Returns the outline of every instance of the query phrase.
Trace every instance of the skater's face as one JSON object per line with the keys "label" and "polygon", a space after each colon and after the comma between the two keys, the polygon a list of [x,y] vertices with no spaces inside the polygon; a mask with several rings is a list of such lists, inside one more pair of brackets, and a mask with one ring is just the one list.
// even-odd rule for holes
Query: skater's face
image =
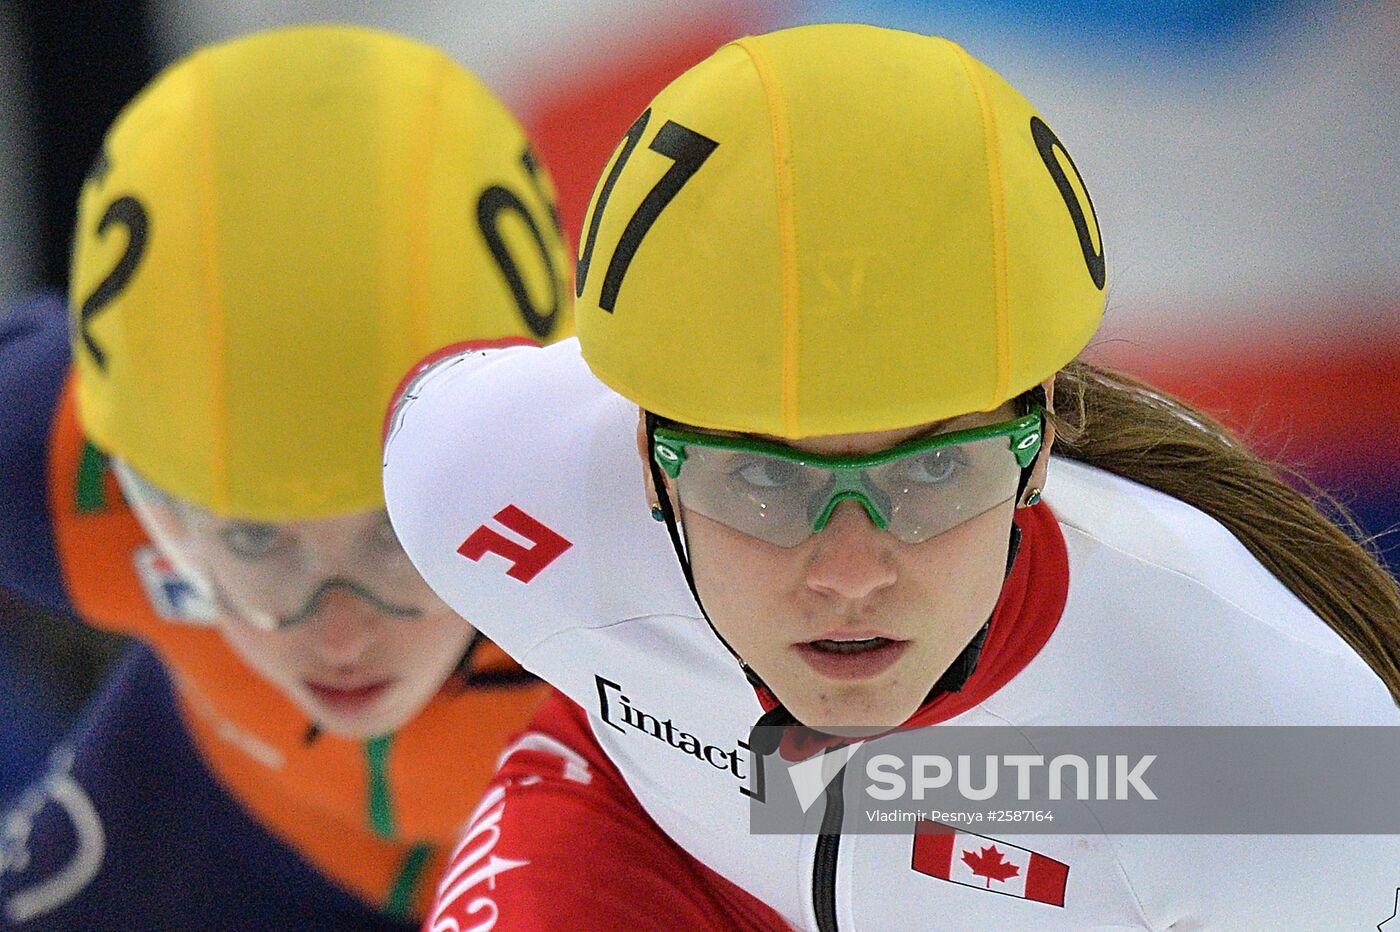
{"label": "skater's face", "polygon": [[[668,493],[681,519],[696,587],[714,628],[799,720],[814,727],[893,727],[909,719],[936,681],[990,617],[1002,588],[1020,468],[1002,441],[996,463],[981,465],[979,449],[972,445],[912,456],[899,465],[900,484],[873,470],[832,506],[821,473],[786,467],[781,459],[755,460],[748,451],[685,449],[677,478],[667,477]],[[868,457],[929,438],[1013,421],[1019,413],[1010,402],[998,409],[907,429],[783,441],[783,447],[818,457]],[[830,510],[821,528],[784,547],[762,538],[748,524],[760,520],[780,521],[784,500],[768,491],[779,484],[812,486],[810,515]],[[888,519],[884,530],[876,522],[897,511],[898,494],[963,496],[970,504],[954,519],[942,518],[930,536]],[[741,480],[764,490],[738,489],[743,506],[758,509],[747,516],[714,500],[716,486]],[[712,472],[695,478],[688,496],[685,471],[694,464]],[[1038,488],[1044,477],[1044,455],[1036,460],[1030,484]],[[905,486],[917,480],[926,488],[910,493]],[[977,473],[991,469],[991,480]]]}
{"label": "skater's face", "polygon": [[138,512],[172,562],[193,577],[213,606],[214,621],[229,644],[249,667],[282,689],[317,725],[332,733],[359,740],[392,732],[416,715],[452,674],[476,631],[437,598],[415,570],[396,538],[383,509],[340,517],[290,522],[248,521],[221,517],[187,503],[162,498]]}

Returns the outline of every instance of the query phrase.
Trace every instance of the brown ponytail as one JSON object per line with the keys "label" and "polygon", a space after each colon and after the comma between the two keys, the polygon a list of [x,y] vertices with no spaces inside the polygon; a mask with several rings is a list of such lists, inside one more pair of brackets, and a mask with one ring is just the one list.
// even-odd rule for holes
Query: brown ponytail
{"label": "brown ponytail", "polygon": [[[1400,705],[1400,588],[1370,551],[1343,505],[1296,473],[1258,458],[1212,417],[1125,374],[1075,360],[1056,375],[1054,401],[1055,452],[1159,490],[1204,511],[1225,526],[1273,574],[1341,636],[1376,672]],[[1318,511],[1318,505],[1281,478],[1282,474],[1297,482],[1347,529],[1343,530]]]}

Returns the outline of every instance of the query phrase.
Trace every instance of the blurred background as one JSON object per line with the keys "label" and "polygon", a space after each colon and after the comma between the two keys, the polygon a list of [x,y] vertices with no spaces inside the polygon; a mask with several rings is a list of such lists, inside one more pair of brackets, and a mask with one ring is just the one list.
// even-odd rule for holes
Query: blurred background
{"label": "blurred background", "polygon": [[[396,30],[439,45],[482,76],[521,116],[559,187],[562,215],[574,242],[593,182],[628,124],[665,82],[733,36],[807,22],[860,21],[949,35],[1004,75],[1043,110],[1091,186],[1111,276],[1108,316],[1091,358],[1122,366],[1202,405],[1238,430],[1261,452],[1298,469],[1349,505],[1393,570],[1400,568],[1400,496],[1400,51],[1400,4],[1392,0],[812,0],[785,2],[730,0],[458,0],[452,2],[343,0],[164,0],[58,3],[0,1],[0,305],[43,287],[63,288],[72,214],[80,182],[114,114],[161,66],[206,43],[264,27],[304,21],[349,21]],[[0,595],[0,799],[26,779],[68,724],[116,646],[69,621],[37,616]]]}

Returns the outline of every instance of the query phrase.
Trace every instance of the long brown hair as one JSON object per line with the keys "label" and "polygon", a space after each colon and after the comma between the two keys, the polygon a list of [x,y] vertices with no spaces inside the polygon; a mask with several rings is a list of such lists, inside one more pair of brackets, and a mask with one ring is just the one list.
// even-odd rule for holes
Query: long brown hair
{"label": "long brown hair", "polygon": [[[1213,418],[1129,375],[1076,360],[1056,375],[1054,401],[1055,453],[1160,490],[1203,511],[1228,528],[1263,565],[1328,624],[1370,665],[1400,705],[1400,587],[1376,559],[1356,523],[1337,500],[1291,469],[1264,461]],[[1318,507],[1331,512],[1331,521]]]}

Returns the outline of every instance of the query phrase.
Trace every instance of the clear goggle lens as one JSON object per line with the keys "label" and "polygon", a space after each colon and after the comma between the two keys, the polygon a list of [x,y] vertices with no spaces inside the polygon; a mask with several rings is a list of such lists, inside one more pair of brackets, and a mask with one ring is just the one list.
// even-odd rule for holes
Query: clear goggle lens
{"label": "clear goggle lens", "polygon": [[417,572],[393,532],[383,509],[343,517],[287,522],[248,521],[224,517],[160,491],[124,463],[113,461],[124,495],[159,548],[179,573],[200,595],[262,630],[279,630],[294,626],[348,597],[357,608],[391,619],[412,619],[441,609],[442,604]]}
{"label": "clear goggle lens", "polygon": [[821,456],[749,437],[717,435],[657,426],[654,432],[654,456],[658,465],[676,482],[681,504],[687,509],[740,532],[783,548],[796,546],[824,528],[839,502],[852,499],[864,507],[874,525],[913,545],[931,539],[1014,498],[1022,472],[1039,453],[1043,428],[1041,409],[1007,422],[910,440],[880,453],[850,457]]}

